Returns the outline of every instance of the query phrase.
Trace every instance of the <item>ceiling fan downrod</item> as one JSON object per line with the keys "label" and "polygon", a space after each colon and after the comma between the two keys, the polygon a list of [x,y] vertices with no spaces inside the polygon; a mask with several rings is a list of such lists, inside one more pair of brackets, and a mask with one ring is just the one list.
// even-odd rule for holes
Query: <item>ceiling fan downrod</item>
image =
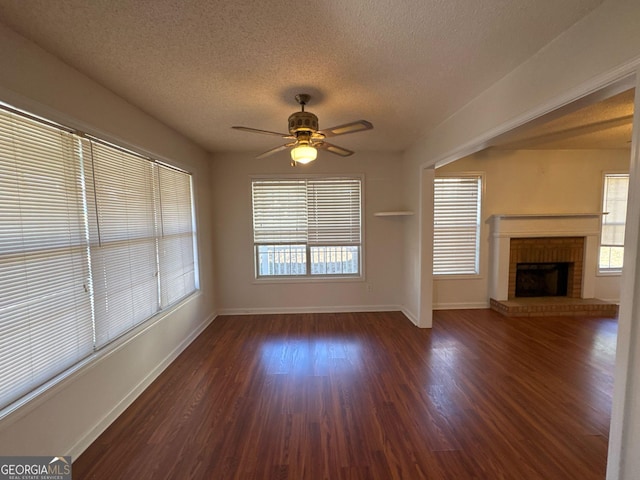
{"label": "ceiling fan downrod", "polygon": [[301,107],[301,111],[304,112],[304,108],[306,104],[310,101],[311,97],[309,94],[298,94],[295,96],[295,100],[299,103]]}

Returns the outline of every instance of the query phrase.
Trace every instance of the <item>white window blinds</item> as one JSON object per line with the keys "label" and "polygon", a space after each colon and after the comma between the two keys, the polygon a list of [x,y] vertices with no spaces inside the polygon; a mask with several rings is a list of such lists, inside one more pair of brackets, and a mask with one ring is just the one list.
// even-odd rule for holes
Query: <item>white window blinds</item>
{"label": "white window blinds", "polygon": [[627,209],[627,200],[629,184],[629,174],[606,174],[604,178],[603,211],[605,214],[602,219],[601,242],[599,264],[600,271],[620,271],[623,265],[625,228]]}
{"label": "white window blinds", "polygon": [[159,311],[156,248],[156,223],[153,164],[147,160],[123,151],[97,143],[92,143],[92,150],[94,181],[94,191],[89,190],[89,205],[95,198],[95,213],[97,220],[97,227],[92,236],[91,254],[94,285],[97,346],[102,346]]}
{"label": "white window blinds", "polygon": [[160,209],[159,262],[162,307],[172,304],[194,291],[196,287],[195,262],[195,236],[192,205],[192,190],[191,177],[183,172],[158,164],[158,177]]}
{"label": "white window blinds", "polygon": [[42,384],[93,352],[93,329],[88,285],[89,279],[86,219],[83,209],[79,142],[71,134],[5,111],[0,111],[0,408]]}
{"label": "white window blinds", "polygon": [[625,228],[627,205],[627,200],[629,181],[629,176],[626,174],[607,174],[605,178],[603,211],[607,214],[603,216],[602,227],[602,244],[620,246],[624,245]]}
{"label": "white window blinds", "polygon": [[360,204],[361,194],[361,182],[357,179],[320,179],[318,180],[309,180],[307,184],[308,214],[308,238],[310,244],[329,245],[333,244],[344,245],[360,244],[361,208]]}
{"label": "white window blinds", "polygon": [[2,108],[0,112],[0,409],[48,382],[111,341],[196,289],[195,235],[190,174],[93,139],[86,138],[49,123]]}
{"label": "white window blinds", "polygon": [[481,178],[477,176],[462,176],[460,177],[436,177],[434,181],[434,249],[433,274],[478,274],[480,215],[480,204]]}
{"label": "white window blinds", "polygon": [[252,183],[254,239],[255,244],[285,244],[306,243],[308,238],[307,231],[307,193],[306,180],[257,180]]}

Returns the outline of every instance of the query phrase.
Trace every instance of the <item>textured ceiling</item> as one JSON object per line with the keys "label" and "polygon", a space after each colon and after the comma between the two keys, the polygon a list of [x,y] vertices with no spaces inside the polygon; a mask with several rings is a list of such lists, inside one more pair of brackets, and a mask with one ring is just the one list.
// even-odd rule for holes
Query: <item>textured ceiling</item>
{"label": "textured ceiling", "polygon": [[210,151],[265,150],[279,144],[278,138],[231,130],[232,124],[286,132],[286,118],[298,108],[293,95],[302,92],[313,94],[308,110],[318,114],[321,128],[360,119],[370,120],[376,129],[338,138],[334,143],[356,150],[402,151],[413,143],[416,137],[434,127],[599,5],[603,0],[319,0],[315,2],[254,0],[215,1],[207,0],[0,0],[0,18],[6,25]]}
{"label": "textured ceiling", "polygon": [[634,89],[630,89],[599,102],[593,103],[561,116],[546,121],[542,119],[533,126],[528,125],[508,133],[499,139],[493,146],[504,149],[611,149],[630,148],[634,107]]}

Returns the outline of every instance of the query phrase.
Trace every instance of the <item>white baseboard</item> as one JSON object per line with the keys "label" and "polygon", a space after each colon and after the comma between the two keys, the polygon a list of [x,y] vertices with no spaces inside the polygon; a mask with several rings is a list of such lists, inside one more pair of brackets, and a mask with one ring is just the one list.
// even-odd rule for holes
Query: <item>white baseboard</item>
{"label": "white baseboard", "polygon": [[600,298],[598,299],[609,303],[620,305],[620,299],[618,298],[614,299]]}
{"label": "white baseboard", "polygon": [[401,311],[415,326],[418,326],[418,321],[417,316],[405,308],[403,307],[402,306]]}
{"label": "white baseboard", "polygon": [[276,314],[292,314],[315,313],[338,313],[361,312],[403,311],[403,307],[398,305],[349,305],[347,306],[326,306],[304,307],[272,307],[228,309],[223,309],[219,310],[218,315],[253,315]]}
{"label": "white baseboard", "polygon": [[414,325],[418,325],[417,316],[403,306],[399,305],[356,305],[352,306],[335,306],[329,307],[325,306],[319,307],[278,307],[243,309],[223,309],[218,312],[219,315],[254,315],[277,314],[293,314],[316,313],[373,312],[399,311],[409,319]]}
{"label": "white baseboard", "polygon": [[490,304],[487,302],[463,302],[459,303],[441,303],[433,305],[433,310],[443,310],[466,309],[485,309],[490,308]]}
{"label": "white baseboard", "polygon": [[135,400],[178,356],[213,322],[218,315],[214,313],[209,317],[195,330],[175,348],[144,378],[119,402],[101,419],[77,442],[73,445],[67,455],[69,455],[74,459],[78,458],[109,426],[112,422],[116,420]]}

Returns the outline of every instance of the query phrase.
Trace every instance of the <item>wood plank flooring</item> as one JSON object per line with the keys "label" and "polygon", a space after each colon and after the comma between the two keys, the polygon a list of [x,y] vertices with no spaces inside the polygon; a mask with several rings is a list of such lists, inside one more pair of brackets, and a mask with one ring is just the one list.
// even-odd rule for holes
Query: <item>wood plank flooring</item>
{"label": "wood plank flooring", "polygon": [[491,310],[435,311],[433,330],[419,330],[400,313],[355,313],[219,317],[73,464],[74,479],[283,479],[430,479],[604,480],[605,474],[616,337],[616,320],[585,317],[508,318]]}

